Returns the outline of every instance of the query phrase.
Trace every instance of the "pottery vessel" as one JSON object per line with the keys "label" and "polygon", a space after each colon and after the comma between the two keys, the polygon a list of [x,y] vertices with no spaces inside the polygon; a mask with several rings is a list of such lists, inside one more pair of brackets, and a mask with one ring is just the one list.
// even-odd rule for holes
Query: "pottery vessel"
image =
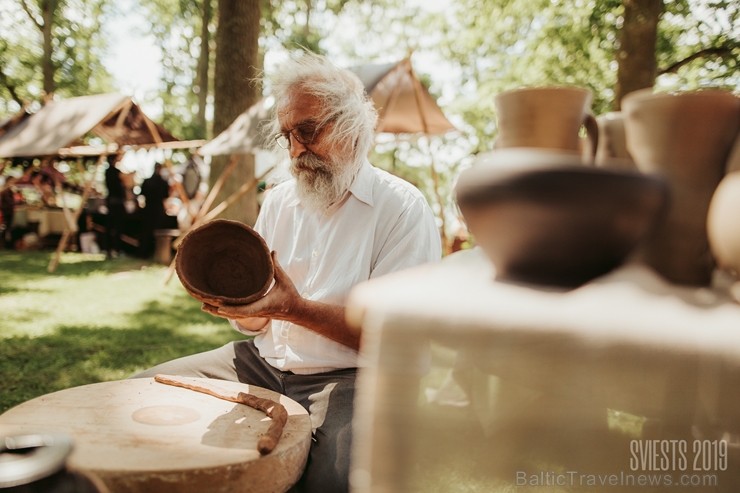
{"label": "pottery vessel", "polygon": [[708,285],[711,279],[714,263],[709,247],[706,229],[706,221],[710,200],[725,172],[731,150],[737,137],[740,123],[740,99],[728,91],[707,90],[678,93],[654,93],[649,88],[628,94],[621,105],[624,116],[627,148],[638,169],[644,172],[665,177],[670,186],[672,200],[666,220],[646,245],[643,252],[644,261],[668,280],[679,284],[694,285]]}
{"label": "pottery vessel", "polygon": [[634,162],[627,149],[624,121],[624,115],[620,112],[608,112],[595,118],[598,124],[599,134],[598,146],[595,157],[595,166],[628,169],[636,169]]}
{"label": "pottery vessel", "polygon": [[710,203],[707,220],[707,230],[710,247],[719,267],[740,274],[740,171],[736,171],[727,175],[722,179],[713,196]]}
{"label": "pottery vessel", "polygon": [[586,161],[590,163],[598,146],[598,125],[590,110],[592,95],[588,89],[576,87],[533,87],[516,89],[500,93],[495,96],[494,102],[499,133],[495,143],[496,149],[525,147],[563,150],[572,152],[579,155],[583,153],[583,144],[579,134],[581,127],[585,126],[590,143],[588,147],[591,151]]}
{"label": "pottery vessel", "polygon": [[583,166],[578,157],[566,152],[557,153],[530,149],[503,149],[480,157],[475,165],[462,173],[456,186],[457,200],[472,236],[494,264],[497,280],[567,288],[576,287],[608,272],[622,264],[658,222],[667,200],[667,188],[663,180],[636,172]]}
{"label": "pottery vessel", "polygon": [[270,288],[274,275],[274,265],[268,248],[264,239],[250,227],[237,221],[220,219],[208,222],[191,231],[185,236],[176,253],[176,271],[185,289],[195,298],[206,303],[220,301],[230,304],[248,304],[263,296]]}
{"label": "pottery vessel", "polygon": [[82,493],[103,493],[108,491],[104,484],[90,474],[68,467],[67,462],[73,450],[74,444],[70,436],[60,433],[23,433],[0,435],[0,490],[9,492]]}

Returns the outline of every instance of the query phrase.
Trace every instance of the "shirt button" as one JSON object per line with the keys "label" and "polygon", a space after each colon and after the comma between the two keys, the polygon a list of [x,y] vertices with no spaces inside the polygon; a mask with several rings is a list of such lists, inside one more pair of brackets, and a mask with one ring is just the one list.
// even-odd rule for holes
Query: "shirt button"
{"label": "shirt button", "polygon": [[312,253],[312,258],[314,258],[318,257],[318,251],[316,250],[315,249]]}

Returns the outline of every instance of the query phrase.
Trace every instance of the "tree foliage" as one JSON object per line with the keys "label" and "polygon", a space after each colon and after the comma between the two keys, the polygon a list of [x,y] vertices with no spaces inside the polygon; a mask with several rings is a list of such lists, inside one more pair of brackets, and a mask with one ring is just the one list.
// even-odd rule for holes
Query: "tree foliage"
{"label": "tree foliage", "polygon": [[[453,3],[451,10],[441,15],[429,26],[429,30],[443,32],[443,39],[437,48],[443,58],[454,65],[460,75],[459,95],[451,105],[474,129],[479,151],[488,148],[496,133],[492,98],[499,92],[521,86],[564,84],[583,86],[592,90],[594,95],[593,111],[599,115],[616,107],[617,55],[620,45],[619,32],[624,26],[624,6],[622,0],[460,0]],[[708,85],[738,87],[737,61],[740,55],[737,2],[705,0],[666,0],[663,14],[660,19],[655,46],[657,86],[662,88],[690,89]],[[683,65],[675,65],[697,53],[702,54]],[[652,49],[643,45],[642,50]]]}
{"label": "tree foliage", "polygon": [[[267,69],[289,51],[307,49],[326,54],[342,66],[398,60],[413,52],[412,62],[428,88],[460,131],[432,141],[422,149],[415,135],[379,145],[375,159],[420,185],[432,202],[450,194],[432,188],[452,184],[451,176],[476,153],[490,149],[497,132],[493,101],[497,93],[520,86],[547,85],[576,85],[592,89],[593,110],[596,115],[615,109],[624,86],[619,79],[632,70],[617,63],[626,41],[619,36],[625,29],[625,5],[659,4],[654,46],[637,47],[654,56],[654,85],[661,90],[677,90],[713,86],[735,89],[740,85],[740,3],[730,0],[451,0],[436,2],[412,0],[243,0],[252,7],[259,6],[261,21],[256,66]],[[51,12],[52,56],[55,91],[64,97],[110,90],[110,77],[99,62],[105,53],[105,38],[100,27],[126,13],[113,11],[110,0],[16,0],[0,4],[0,116],[15,112],[23,103],[43,97],[44,11]],[[213,114],[215,88],[222,76],[215,73],[213,62],[218,43],[215,38],[219,8],[216,0],[135,0],[151,22],[142,28],[154,36],[162,56],[162,81],[154,103],[160,107],[163,124],[181,138],[211,137],[204,127],[204,118]],[[428,152],[434,152],[438,176],[429,173]],[[233,116],[243,109],[241,103],[235,106]],[[637,84],[650,84],[650,75]]]}
{"label": "tree foliage", "polygon": [[206,71],[205,81],[199,72],[199,62],[202,55],[203,44],[207,44],[207,53],[215,51],[215,42],[213,38],[216,28],[216,22],[213,16],[207,17],[205,31],[203,24],[206,6],[210,7],[216,0],[138,0],[149,21],[148,31],[153,35],[161,54],[161,73],[160,88],[157,101],[161,106],[162,120],[163,125],[179,137],[185,139],[202,139],[208,136],[207,129],[199,115],[205,116],[205,107],[201,97],[203,92],[208,93],[210,86],[203,84],[211,79],[212,70],[207,66],[201,69]]}
{"label": "tree foliage", "polygon": [[113,85],[112,78],[102,63],[107,47],[106,33],[102,29],[110,13],[109,0],[18,0],[0,4],[0,114],[12,114],[23,106],[39,100],[48,92],[63,97],[69,97],[110,91]]}

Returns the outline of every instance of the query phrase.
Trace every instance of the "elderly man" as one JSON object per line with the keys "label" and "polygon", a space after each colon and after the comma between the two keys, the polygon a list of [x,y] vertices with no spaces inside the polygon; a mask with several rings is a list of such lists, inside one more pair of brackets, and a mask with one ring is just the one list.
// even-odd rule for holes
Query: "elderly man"
{"label": "elderly man", "polygon": [[166,363],[137,376],[151,376],[160,373],[217,378],[245,382],[277,391],[302,404],[310,412],[314,437],[306,469],[296,488],[300,491],[331,492],[348,490],[348,479],[353,402],[360,336],[346,325],[343,303],[352,287],[371,278],[439,259],[442,251],[434,217],[423,195],[407,182],[370,165],[366,157],[373,143],[376,113],[357,77],[316,55],[306,54],[283,65],[271,82],[276,101],[275,142],[290,152],[293,179],[280,184],[268,191],[255,226],[273,252],[276,270],[274,286],[262,299],[245,306],[203,306],[204,311],[228,319],[237,330],[255,338],[228,344],[219,349]]}

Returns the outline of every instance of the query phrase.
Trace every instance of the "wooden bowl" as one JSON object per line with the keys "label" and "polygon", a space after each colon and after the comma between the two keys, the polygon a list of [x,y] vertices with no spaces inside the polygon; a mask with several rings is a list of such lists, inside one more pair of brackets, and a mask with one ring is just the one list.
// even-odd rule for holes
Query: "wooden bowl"
{"label": "wooden bowl", "polygon": [[217,300],[229,304],[248,304],[263,296],[270,288],[274,275],[274,267],[269,250],[263,238],[249,226],[236,221],[219,219],[207,223],[193,230],[186,235],[178,248],[176,256],[176,271],[184,287],[194,298],[207,303],[212,303]]}
{"label": "wooden bowl", "polygon": [[662,179],[632,171],[582,166],[578,154],[526,149],[498,151],[482,156],[474,166],[462,173],[456,186],[457,200],[472,235],[494,264],[497,279],[524,283],[571,288],[585,283],[618,267],[654,228],[666,209],[669,188]]}

